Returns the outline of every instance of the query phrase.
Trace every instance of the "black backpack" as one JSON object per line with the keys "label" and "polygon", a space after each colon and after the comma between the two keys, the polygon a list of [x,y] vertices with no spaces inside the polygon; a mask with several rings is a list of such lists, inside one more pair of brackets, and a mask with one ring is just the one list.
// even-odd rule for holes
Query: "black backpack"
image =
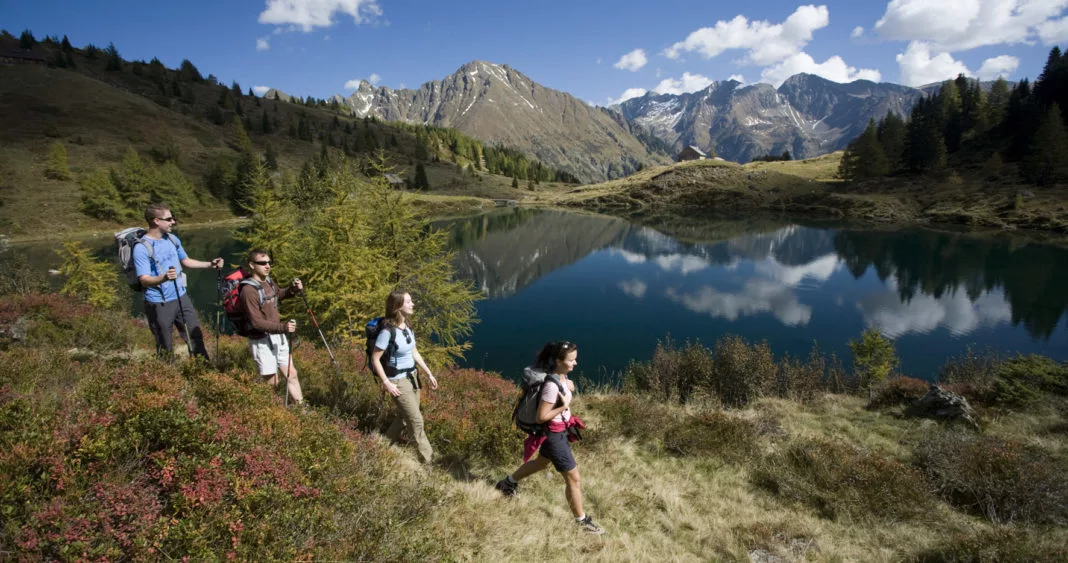
{"label": "black backpack", "polygon": [[389,361],[396,352],[398,347],[396,341],[396,329],[391,326],[387,329],[385,328],[384,317],[378,317],[369,321],[365,326],[365,366],[370,372],[373,377],[378,377],[371,366],[370,360],[375,347],[375,343],[381,330],[389,330],[390,334],[389,342],[381,357],[381,363],[386,372],[387,376],[390,376],[389,369]]}
{"label": "black backpack", "polygon": [[547,424],[537,422],[537,413],[543,386],[551,382],[559,388],[560,395],[558,399],[557,406],[561,404],[563,395],[565,391],[561,382],[556,376],[545,372],[533,367],[528,367],[524,369],[521,387],[522,392],[513,411],[512,419],[517,428],[528,434],[536,436],[547,433]]}

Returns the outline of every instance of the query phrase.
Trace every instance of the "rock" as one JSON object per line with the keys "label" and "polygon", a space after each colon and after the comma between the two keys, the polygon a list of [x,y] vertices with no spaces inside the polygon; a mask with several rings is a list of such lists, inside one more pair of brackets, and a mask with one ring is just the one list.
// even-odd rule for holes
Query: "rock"
{"label": "rock", "polygon": [[1020,196],[1025,199],[1032,199],[1034,198],[1034,194],[1032,191],[1028,190],[1022,190],[1017,194]]}
{"label": "rock", "polygon": [[762,549],[756,549],[748,552],[749,558],[752,563],[778,563],[787,561],[783,557],[772,554]]}
{"label": "rock", "polygon": [[972,409],[966,399],[960,395],[943,389],[937,385],[932,384],[927,394],[914,402],[905,411],[905,415],[911,417],[918,417],[953,422],[963,422],[974,428],[979,428]]}

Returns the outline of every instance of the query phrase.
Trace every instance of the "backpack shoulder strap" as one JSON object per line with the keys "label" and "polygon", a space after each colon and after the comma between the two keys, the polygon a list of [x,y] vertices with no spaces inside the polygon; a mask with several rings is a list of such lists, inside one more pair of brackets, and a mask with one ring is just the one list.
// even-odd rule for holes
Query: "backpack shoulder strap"
{"label": "backpack shoulder strap", "polygon": [[154,248],[150,241],[147,237],[143,237],[139,240],[139,244],[143,246],[150,261],[155,262],[154,255]]}
{"label": "backpack shoulder strap", "polygon": [[261,309],[266,299],[264,290],[262,286],[259,282],[252,278],[244,278],[239,283],[239,288],[245,285],[249,285],[255,287],[257,291],[259,299],[259,304]]}

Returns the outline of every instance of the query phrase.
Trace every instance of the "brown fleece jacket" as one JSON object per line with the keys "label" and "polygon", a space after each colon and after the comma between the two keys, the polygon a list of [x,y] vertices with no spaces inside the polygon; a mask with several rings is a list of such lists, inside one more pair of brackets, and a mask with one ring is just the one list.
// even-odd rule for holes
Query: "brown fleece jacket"
{"label": "brown fleece jacket", "polygon": [[255,339],[261,338],[269,334],[285,333],[285,324],[280,321],[280,316],[277,305],[277,301],[289,298],[296,292],[291,286],[280,290],[273,280],[268,278],[267,282],[262,284],[265,298],[262,307],[260,303],[258,290],[255,286],[246,284],[241,286],[240,295],[241,305],[244,309],[250,329],[248,338]]}

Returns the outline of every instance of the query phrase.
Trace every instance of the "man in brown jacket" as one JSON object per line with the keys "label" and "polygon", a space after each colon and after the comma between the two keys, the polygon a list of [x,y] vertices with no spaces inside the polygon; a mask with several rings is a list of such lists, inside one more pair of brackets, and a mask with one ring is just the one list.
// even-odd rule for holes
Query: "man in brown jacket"
{"label": "man in brown jacket", "polygon": [[296,329],[296,320],[281,323],[278,308],[278,301],[291,297],[303,289],[300,279],[294,279],[290,286],[280,290],[269,276],[272,262],[266,250],[255,249],[250,251],[248,265],[251,276],[242,281],[239,293],[241,305],[245,313],[249,329],[249,341],[251,354],[257,365],[261,378],[271,385],[277,385],[279,369],[287,382],[288,394],[299,404],[303,404],[303,397],[296,370],[290,360],[288,340],[285,333],[294,333]]}

